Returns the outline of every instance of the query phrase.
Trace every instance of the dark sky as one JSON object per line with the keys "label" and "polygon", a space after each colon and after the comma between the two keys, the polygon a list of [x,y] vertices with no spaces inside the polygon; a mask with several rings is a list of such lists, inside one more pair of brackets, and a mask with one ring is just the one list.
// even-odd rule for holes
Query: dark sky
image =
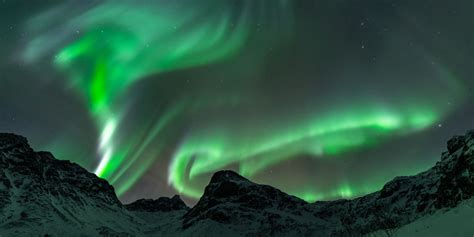
{"label": "dark sky", "polygon": [[213,172],[224,169],[232,169],[257,182],[269,184],[309,201],[356,197],[376,190],[395,176],[415,174],[431,166],[438,160],[448,138],[474,127],[474,2],[469,0],[450,1],[342,0],[321,1],[299,0],[107,1],[16,1],[0,0],[0,131],[26,135],[35,149],[51,151],[59,159],[70,159],[111,182],[124,202],[146,197],[153,198],[180,193],[191,204],[199,197]]}

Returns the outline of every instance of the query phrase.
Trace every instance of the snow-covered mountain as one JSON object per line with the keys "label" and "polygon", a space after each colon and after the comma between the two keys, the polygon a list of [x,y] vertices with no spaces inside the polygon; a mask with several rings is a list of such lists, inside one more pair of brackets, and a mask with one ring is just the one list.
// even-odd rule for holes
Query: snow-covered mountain
{"label": "snow-covered mountain", "polygon": [[0,236],[224,236],[366,236],[433,236],[473,236],[474,210],[474,130],[463,136],[457,136],[448,141],[448,151],[444,152],[441,159],[433,168],[414,176],[396,178],[384,186],[380,191],[355,199],[309,203],[269,186],[254,183],[232,171],[220,171],[213,175],[201,198],[195,206],[189,209],[178,196],[153,200],[142,199],[127,205],[120,203],[111,185],[77,165],[66,161],[56,160],[49,152],[35,152],[29,146],[25,138],[11,134],[0,134]]}
{"label": "snow-covered mountain", "polygon": [[81,234],[86,235],[128,232],[138,233],[137,225],[129,224],[136,222],[134,217],[125,211],[122,205],[116,196],[113,187],[104,180],[97,177],[76,164],[65,161],[56,160],[49,152],[34,152],[29,146],[25,138],[11,134],[0,134],[0,235],[5,236],[68,236],[72,234]]}

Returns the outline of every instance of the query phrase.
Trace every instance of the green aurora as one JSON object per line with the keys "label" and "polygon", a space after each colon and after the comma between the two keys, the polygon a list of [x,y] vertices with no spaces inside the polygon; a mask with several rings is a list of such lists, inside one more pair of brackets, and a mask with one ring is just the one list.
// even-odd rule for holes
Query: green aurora
{"label": "green aurora", "polygon": [[[190,198],[199,198],[203,191],[201,179],[219,170],[230,168],[251,179],[284,161],[298,160],[301,154],[309,155],[315,160],[337,159],[353,152],[375,148],[391,141],[395,138],[408,136],[437,125],[453,108],[441,102],[447,100],[457,105],[464,100],[466,93],[460,80],[440,61],[434,78],[448,91],[435,99],[426,100],[409,93],[402,99],[390,103],[378,102],[362,97],[324,109],[295,109],[289,114],[281,111],[272,116],[266,115],[265,111],[258,112],[257,118],[266,120],[262,126],[255,126],[251,118],[238,117],[243,125],[235,126],[235,120],[213,117],[214,111],[231,107],[237,110],[251,106],[252,101],[260,100],[254,93],[245,93],[220,97],[183,97],[161,110],[158,117],[144,124],[142,129],[126,138],[121,137],[121,128],[128,115],[127,111],[120,102],[134,84],[142,80],[161,80],[173,72],[214,65],[234,59],[256,38],[260,37],[275,48],[285,44],[294,28],[294,1],[262,1],[242,0],[237,6],[230,6],[229,1],[204,1],[191,7],[182,7],[190,2],[171,4],[159,1],[152,5],[108,1],[89,8],[61,23],[54,23],[61,32],[68,29],[62,38],[55,34],[39,34],[28,43],[23,57],[30,62],[35,62],[44,57],[50,57],[52,66],[64,76],[65,84],[74,89],[83,99],[99,133],[97,148],[99,158],[94,171],[99,176],[106,179],[116,187],[119,195],[125,194],[148,172],[157,160],[167,160],[168,183],[178,192]],[[309,201],[338,198],[350,198],[376,190],[387,180],[381,176],[380,180],[353,183],[349,180],[340,179],[332,188],[320,188],[308,181],[300,186],[280,185],[283,190]],[[193,127],[187,132],[175,140],[172,151],[165,135],[172,131],[173,127],[183,123],[183,118],[206,116],[210,116],[205,125]],[[51,11],[32,18],[28,27],[40,32],[41,25],[48,26],[56,19],[58,12]],[[253,28],[260,24],[267,26],[265,32],[257,34]],[[424,57],[435,58],[423,51]],[[415,172],[419,170],[414,167],[408,172]]]}

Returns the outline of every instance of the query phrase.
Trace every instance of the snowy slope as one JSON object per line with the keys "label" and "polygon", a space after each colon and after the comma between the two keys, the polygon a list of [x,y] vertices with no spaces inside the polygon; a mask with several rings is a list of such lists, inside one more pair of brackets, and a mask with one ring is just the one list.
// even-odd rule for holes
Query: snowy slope
{"label": "snowy slope", "polygon": [[420,237],[424,236],[437,237],[474,237],[474,199],[469,200],[465,201],[458,206],[454,208],[438,212],[432,215],[425,216],[414,222],[400,228],[396,233],[398,237]]}
{"label": "snowy slope", "polygon": [[56,160],[49,152],[34,152],[29,146],[25,138],[11,134],[0,134],[0,236],[133,236],[142,235],[143,231],[154,227],[155,223],[150,224],[124,207],[117,198],[112,186],[102,179],[87,171],[78,165],[65,161]]}

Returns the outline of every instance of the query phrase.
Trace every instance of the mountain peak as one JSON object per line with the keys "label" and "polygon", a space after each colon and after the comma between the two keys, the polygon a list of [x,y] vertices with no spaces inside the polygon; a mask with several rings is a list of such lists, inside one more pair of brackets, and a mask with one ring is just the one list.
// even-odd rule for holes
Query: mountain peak
{"label": "mountain peak", "polygon": [[250,182],[250,181],[236,172],[231,170],[223,170],[215,173],[213,175],[210,181],[210,184],[217,183],[233,181],[242,182],[242,181],[246,182]]}
{"label": "mountain peak", "polygon": [[29,150],[31,149],[26,138],[22,136],[11,133],[0,133],[0,150],[8,150],[14,148],[24,149]]}
{"label": "mountain peak", "polygon": [[[267,185],[263,185],[255,183],[230,170],[223,170],[215,173],[212,177],[202,196],[196,205],[185,214],[183,224],[184,229],[210,219],[211,220],[223,224],[232,224],[238,226],[248,226],[252,225],[251,220],[256,220],[262,218],[270,218],[282,223],[297,223],[296,219],[292,215],[300,215],[308,210],[304,209],[307,203],[299,198],[284,193],[278,189]],[[290,216],[283,216],[274,212],[283,213],[288,213]],[[276,226],[269,226],[270,229]]]}
{"label": "mountain peak", "polygon": [[[86,170],[77,164],[62,160],[57,160],[50,152],[36,152],[29,146],[26,138],[14,134],[0,133],[0,182],[0,222],[13,228],[24,224],[25,218],[37,221],[30,223],[32,229],[42,225],[48,225],[52,223],[38,221],[39,220],[57,220],[56,226],[66,222],[71,226],[79,226],[92,220],[88,217],[84,217],[95,213],[112,213],[120,209],[122,205],[116,196],[113,188],[109,183]],[[3,231],[10,231],[6,227]]]}
{"label": "mountain peak", "polygon": [[448,140],[447,144],[447,148],[449,153],[453,153],[465,145],[465,136],[455,136]]}
{"label": "mountain peak", "polygon": [[457,162],[461,159],[474,154],[474,130],[470,130],[464,135],[460,135],[454,136],[448,140],[447,145],[447,152],[442,153],[442,164]]}

